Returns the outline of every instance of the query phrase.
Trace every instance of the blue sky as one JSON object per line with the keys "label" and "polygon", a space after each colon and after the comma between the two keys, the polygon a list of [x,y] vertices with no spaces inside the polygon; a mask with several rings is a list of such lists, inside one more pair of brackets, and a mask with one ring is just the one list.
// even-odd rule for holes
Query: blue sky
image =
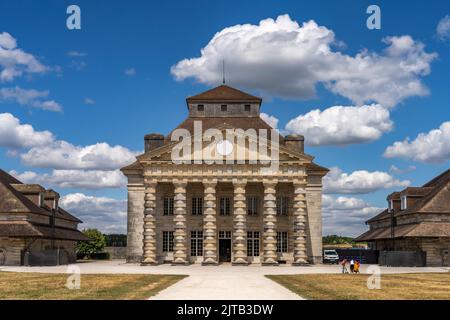
{"label": "blue sky", "polygon": [[[361,98],[349,88],[343,88],[342,74],[335,78],[330,74],[342,72],[333,61],[320,63],[320,58],[290,59],[297,64],[318,62],[318,67],[302,66],[283,77],[288,58],[271,57],[268,50],[274,41],[280,41],[282,47],[299,52],[303,49],[283,38],[283,32],[275,33],[270,43],[258,42],[259,70],[248,68],[245,76],[234,73],[243,58],[224,52],[229,70],[227,76],[229,84],[264,97],[262,111],[278,120],[278,128],[286,133],[288,122],[315,109],[324,111],[335,106],[362,108],[366,105],[378,104],[363,116],[366,125],[373,111],[386,126],[382,128],[372,122],[368,125],[380,131],[379,136],[369,135],[355,143],[354,137],[343,137],[344,143],[338,143],[329,136],[306,148],[319,164],[335,169],[325,201],[324,214],[325,233],[355,235],[364,229],[363,221],[385,205],[386,195],[407,185],[421,185],[449,167],[450,136],[443,124],[450,120],[448,80],[450,68],[450,4],[444,1],[376,1],[164,1],[0,1],[0,34],[6,33],[17,42],[15,47],[3,48],[11,52],[18,49],[31,56],[42,66],[42,70],[16,62],[20,74],[0,80],[0,114],[7,114],[8,131],[0,129],[0,167],[27,182],[37,182],[57,190],[65,197],[64,203],[90,225],[99,227],[107,232],[124,231],[126,191],[115,170],[133,154],[143,150],[143,135],[152,132],[167,133],[186,117],[185,98],[219,84],[213,77],[201,78],[202,67],[186,68],[179,61],[201,57],[201,49],[207,46],[220,48],[220,41],[209,43],[215,34],[229,27],[247,24],[258,26],[261,20],[270,18],[281,24],[277,17],[287,14],[290,22],[300,25],[312,19],[318,28],[323,27],[335,36],[330,46],[334,56],[352,58],[367,49],[369,62],[382,67],[373,77],[386,77],[385,90],[376,89],[371,99]],[[87,153],[94,148],[97,156],[88,167],[75,161],[58,169],[50,158],[64,152]],[[81,9],[81,30],[67,30],[66,25],[66,7],[76,3]],[[381,7],[381,30],[368,30],[366,9],[372,3]],[[392,102],[377,97],[398,84],[400,92],[403,84],[420,84],[421,88],[407,88],[405,95]],[[303,80],[314,83],[315,95],[301,94],[297,87],[287,95],[283,93],[286,87]],[[385,51],[396,41],[386,42],[386,37],[410,37],[398,39],[398,44],[409,47],[396,55]],[[78,182],[68,186],[58,179],[82,173],[91,183]],[[357,61],[348,65],[352,80],[363,82],[367,74],[359,74]],[[302,125],[313,118],[304,117],[289,130],[309,136]],[[401,150],[392,150],[390,157],[383,156],[387,148],[408,138]],[[263,76],[257,81],[252,80],[252,71],[273,73],[273,78]],[[401,74],[403,62],[420,71]],[[214,66],[214,56],[204,55],[205,65]],[[32,133],[13,135],[27,130],[23,125],[32,125]],[[117,159],[108,159],[103,153],[117,152]],[[0,72],[12,63],[2,62],[0,54]],[[421,132],[429,139],[414,141]],[[355,109],[339,109],[338,114],[348,110],[353,117]],[[358,126],[351,117],[346,127]],[[44,145],[48,148],[41,154],[34,153]],[[431,150],[434,156],[416,156],[423,151],[426,155]],[[52,137],[38,135],[47,130]],[[354,90],[370,90],[369,85]],[[240,43],[251,44],[242,36]],[[32,95],[31,89],[39,92],[38,97]],[[19,101],[19,95],[26,95],[27,99]],[[321,114],[322,125],[328,119]],[[317,80],[306,79],[311,73]],[[62,147],[61,140],[71,145]]]}

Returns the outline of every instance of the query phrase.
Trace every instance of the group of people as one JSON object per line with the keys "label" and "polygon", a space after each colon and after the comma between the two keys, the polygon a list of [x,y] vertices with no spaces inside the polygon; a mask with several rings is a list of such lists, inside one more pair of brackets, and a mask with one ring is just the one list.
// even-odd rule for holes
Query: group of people
{"label": "group of people", "polygon": [[[349,270],[350,268],[350,273],[359,273],[360,262],[357,260],[351,259],[350,261],[346,259],[343,259],[340,263],[342,267],[342,273],[349,273]],[[347,267],[347,265],[349,265],[349,269]]]}

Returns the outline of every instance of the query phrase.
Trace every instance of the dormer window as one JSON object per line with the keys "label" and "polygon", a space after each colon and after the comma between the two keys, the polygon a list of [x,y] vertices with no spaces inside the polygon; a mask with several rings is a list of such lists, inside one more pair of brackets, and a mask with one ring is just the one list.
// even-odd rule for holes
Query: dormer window
{"label": "dormer window", "polygon": [[393,200],[388,200],[388,212],[392,212],[394,208],[393,204]]}
{"label": "dormer window", "polygon": [[247,112],[250,112],[251,108],[251,105],[247,104],[244,106],[244,110]]}
{"label": "dormer window", "polygon": [[38,205],[39,207],[43,207],[44,205],[44,195],[41,191],[41,193],[39,193],[38,198]]}
{"label": "dormer window", "polygon": [[402,196],[401,197],[401,210],[406,210],[407,208],[407,197],[408,196],[404,195]]}
{"label": "dormer window", "polygon": [[221,105],[221,110],[222,112],[226,112],[227,110],[227,105]]}
{"label": "dormer window", "polygon": [[197,111],[202,112],[204,111],[204,105],[203,104],[199,104],[197,107]]}

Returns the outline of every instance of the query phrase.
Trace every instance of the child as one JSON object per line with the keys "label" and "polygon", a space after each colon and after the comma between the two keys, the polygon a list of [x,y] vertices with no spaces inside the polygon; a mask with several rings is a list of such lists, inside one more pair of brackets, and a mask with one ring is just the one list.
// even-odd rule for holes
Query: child
{"label": "child", "polygon": [[356,260],[354,266],[354,273],[358,274],[359,272],[359,270],[360,264],[358,260]]}
{"label": "child", "polygon": [[353,273],[354,273],[354,262],[353,258],[350,262],[350,272]]}

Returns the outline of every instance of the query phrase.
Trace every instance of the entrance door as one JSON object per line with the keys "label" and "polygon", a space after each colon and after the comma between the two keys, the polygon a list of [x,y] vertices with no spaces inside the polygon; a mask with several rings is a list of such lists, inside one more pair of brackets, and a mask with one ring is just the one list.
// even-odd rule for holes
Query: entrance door
{"label": "entrance door", "polygon": [[219,262],[231,262],[231,239],[219,239]]}

